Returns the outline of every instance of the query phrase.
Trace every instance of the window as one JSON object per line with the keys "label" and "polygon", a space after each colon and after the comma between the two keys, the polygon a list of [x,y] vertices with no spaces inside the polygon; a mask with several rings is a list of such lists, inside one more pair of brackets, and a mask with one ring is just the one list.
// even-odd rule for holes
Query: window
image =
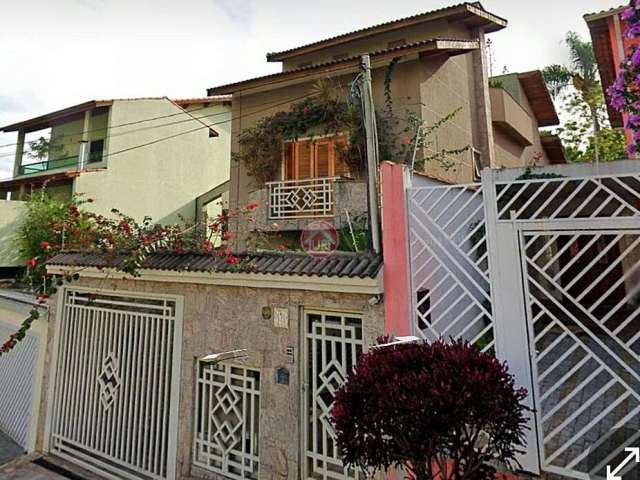
{"label": "window", "polygon": [[90,142],[88,163],[92,163],[100,162],[103,160],[104,138],[99,140],[93,140]]}
{"label": "window", "polygon": [[341,176],[351,176],[350,169],[340,152],[345,148],[347,140],[345,136],[337,136],[302,141],[285,143],[284,152],[284,176],[286,180]]}
{"label": "window", "polygon": [[224,363],[207,364],[200,362],[197,366],[196,415],[195,422],[193,463],[200,467],[237,480],[257,480],[259,476],[259,456],[260,372],[246,367]]}

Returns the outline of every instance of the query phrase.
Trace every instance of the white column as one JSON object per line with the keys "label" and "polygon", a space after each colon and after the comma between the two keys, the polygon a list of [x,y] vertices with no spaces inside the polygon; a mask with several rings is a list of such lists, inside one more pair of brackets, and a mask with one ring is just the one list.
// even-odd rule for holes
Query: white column
{"label": "white column", "polygon": [[80,170],[84,169],[87,165],[89,152],[89,132],[91,124],[91,110],[86,110],[84,116],[83,129],[82,133],[82,137],[80,142],[80,146],[78,164]]}
{"label": "white column", "polygon": [[24,151],[25,135],[25,131],[21,129],[18,132],[15,155],[13,173],[14,178],[20,175],[20,167],[22,163],[22,159]]}
{"label": "white column", "polygon": [[[519,240],[520,232],[515,222],[497,222],[498,217],[494,172],[490,169],[484,169],[482,173],[482,184],[484,200],[489,261],[496,350],[496,356],[502,361],[506,361],[510,371],[515,377],[516,385],[527,389],[528,395],[523,403],[533,410],[535,406],[530,353],[528,319],[527,321]],[[538,475],[540,470],[537,428],[535,413],[531,412],[528,416],[530,429],[526,433],[527,444],[525,453],[517,457],[524,471]]]}

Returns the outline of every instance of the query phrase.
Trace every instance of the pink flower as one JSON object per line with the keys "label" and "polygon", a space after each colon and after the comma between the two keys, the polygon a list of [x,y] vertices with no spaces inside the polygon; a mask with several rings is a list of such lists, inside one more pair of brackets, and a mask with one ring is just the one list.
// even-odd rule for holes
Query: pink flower
{"label": "pink flower", "polygon": [[50,249],[50,245],[49,242],[45,241],[41,241],[40,244],[40,248],[46,250]]}
{"label": "pink flower", "polygon": [[32,268],[34,268],[37,266],[37,262],[38,263],[36,258],[31,258],[26,261],[26,265]]}

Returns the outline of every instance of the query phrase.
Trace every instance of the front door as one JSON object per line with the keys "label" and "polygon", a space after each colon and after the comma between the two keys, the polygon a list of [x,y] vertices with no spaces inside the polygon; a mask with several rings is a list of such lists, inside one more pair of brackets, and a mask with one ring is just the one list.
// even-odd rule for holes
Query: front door
{"label": "front door", "polygon": [[330,413],[335,392],[344,381],[348,373],[355,365],[364,348],[362,325],[362,319],[356,315],[331,312],[313,311],[307,310],[304,316],[305,335],[303,349],[303,433],[304,453],[303,466],[304,478],[319,480],[357,478],[357,472],[344,468],[330,420]]}

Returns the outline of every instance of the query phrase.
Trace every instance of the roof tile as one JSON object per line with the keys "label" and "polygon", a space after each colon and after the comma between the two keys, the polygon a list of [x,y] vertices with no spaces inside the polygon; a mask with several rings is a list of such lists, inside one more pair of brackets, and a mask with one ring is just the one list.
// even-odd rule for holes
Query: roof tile
{"label": "roof tile", "polygon": [[[254,273],[277,275],[330,277],[375,278],[383,264],[380,256],[367,253],[336,252],[326,256],[315,256],[300,252],[262,252],[256,253],[239,254],[240,264],[230,265],[224,258],[213,254],[197,253],[153,253],[144,260],[143,268],[151,270],[207,272]],[[122,265],[127,257],[124,253],[114,257],[104,253],[82,252],[63,252],[48,260],[47,265],[54,266],[65,266],[107,268],[116,268]]]}

